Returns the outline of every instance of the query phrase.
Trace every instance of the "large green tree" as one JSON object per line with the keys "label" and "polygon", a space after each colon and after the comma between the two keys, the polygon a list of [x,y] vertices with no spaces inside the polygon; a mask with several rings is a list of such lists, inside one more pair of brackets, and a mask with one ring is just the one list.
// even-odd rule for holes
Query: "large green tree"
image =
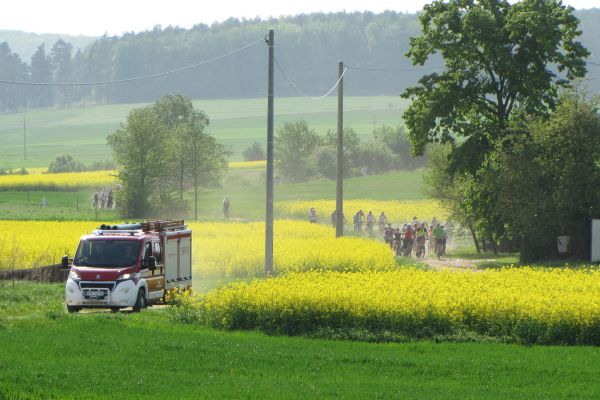
{"label": "large green tree", "polygon": [[475,172],[481,165],[498,140],[504,136],[512,116],[519,111],[537,115],[544,114],[554,107],[558,88],[566,84],[568,79],[585,76],[585,59],[589,53],[577,40],[579,35],[578,22],[571,7],[563,6],[560,0],[525,0],[512,4],[505,0],[437,0],[426,6],[419,18],[422,34],[410,39],[410,49],[407,55],[417,65],[423,65],[435,52],[442,55],[445,67],[442,72],[429,74],[423,77],[417,86],[407,89],[402,95],[413,100],[404,115],[414,154],[422,155],[430,142],[449,142],[454,146],[450,155],[453,169]]}
{"label": "large green tree", "polygon": [[107,138],[120,165],[119,178],[123,182],[125,195],[120,207],[124,216],[139,217],[153,215],[167,217],[183,215],[189,209],[183,195],[190,189],[194,188],[194,211],[197,219],[198,190],[200,186],[214,183],[219,180],[227,165],[225,147],[205,132],[209,122],[208,116],[203,112],[195,109],[190,99],[181,95],[168,95],[161,98],[151,106],[131,111],[127,124]]}
{"label": "large green tree", "polygon": [[[500,215],[514,233],[526,237],[528,248],[527,261],[554,255],[556,237],[560,235],[577,235],[583,222],[590,218],[598,218],[600,214],[600,118],[598,98],[588,99],[584,94],[569,90],[561,96],[556,110],[549,119],[531,118],[523,125],[514,126],[515,134],[498,145],[491,167],[491,173],[503,190],[497,194]],[[577,255],[581,256],[585,246],[577,236],[574,241],[576,246],[581,246]]]}
{"label": "large green tree", "polygon": [[313,156],[318,146],[321,142],[321,137],[312,129],[310,129],[306,121],[301,120],[294,122],[285,122],[283,126],[277,130],[277,136],[275,142],[275,148],[274,157],[277,170],[284,178],[292,182],[298,182],[303,181],[315,174],[315,168],[313,164]]}
{"label": "large green tree", "polygon": [[[32,82],[52,82],[53,76],[53,68],[50,60],[46,53],[44,43],[37,48],[31,59],[30,68],[30,78]],[[33,107],[46,107],[52,105],[53,100],[52,97],[53,91],[46,87],[32,86],[34,87],[29,88],[30,100],[30,105]]]}
{"label": "large green tree", "polygon": [[130,112],[125,123],[115,132],[107,137],[108,143],[112,148],[115,159],[119,165],[118,174],[119,180],[123,183],[123,187],[118,195],[118,207],[123,217],[140,217],[155,216],[159,209],[161,184],[164,180],[168,157],[165,151],[168,141],[167,130],[161,122],[152,105],[147,107],[135,109]]}
{"label": "large green tree", "polygon": [[493,159],[498,144],[511,135],[510,124],[515,116],[546,116],[554,109],[559,89],[568,85],[569,80],[586,75],[585,60],[589,53],[577,40],[579,35],[578,20],[573,14],[573,9],[556,0],[525,0],[512,4],[505,0],[437,0],[425,7],[419,18],[423,35],[411,39],[408,55],[415,64],[423,65],[433,54],[438,53],[443,57],[445,69],[422,77],[417,86],[407,89],[402,95],[413,100],[403,116],[408,129],[414,155],[423,153],[429,143],[450,143],[448,174],[465,185],[461,188],[460,206],[472,219],[474,229],[494,246],[507,231],[507,225],[501,214],[498,193],[503,190],[492,167]]}
{"label": "large green tree", "polygon": [[[54,77],[53,76],[54,82],[68,82],[76,80],[72,57],[73,48],[71,44],[60,39],[51,47],[49,58],[52,66]],[[61,106],[71,105],[74,98],[74,88],[71,86],[60,86],[56,88],[58,104]]]}

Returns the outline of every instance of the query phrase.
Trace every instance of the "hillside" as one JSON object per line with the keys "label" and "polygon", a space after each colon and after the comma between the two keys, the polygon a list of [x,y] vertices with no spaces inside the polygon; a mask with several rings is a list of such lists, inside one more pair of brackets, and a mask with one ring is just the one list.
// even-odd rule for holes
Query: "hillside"
{"label": "hillside", "polygon": [[60,39],[72,44],[75,54],[78,49],[82,51],[88,46],[98,39],[95,37],[79,35],[77,36],[70,35],[47,33],[42,34],[11,30],[4,30],[0,29],[0,43],[7,42],[14,53],[15,53],[25,62],[29,63],[33,54],[40,45],[44,44],[46,49],[50,49],[55,42]]}
{"label": "hillside", "polygon": [[[416,14],[406,14],[388,11],[383,13],[320,13],[266,20],[229,20],[211,25],[199,24],[190,29],[167,27],[115,37],[100,37],[79,54],[67,44],[46,48],[30,66],[28,57],[10,57],[10,51],[16,52],[16,46],[8,40],[8,54],[0,55],[9,66],[0,72],[0,79],[40,81],[109,81],[159,73],[192,65],[253,45],[227,57],[179,73],[152,79],[117,84],[92,86],[27,88],[12,86],[0,86],[0,111],[16,111],[29,107],[67,106],[78,105],[150,102],[167,93],[180,93],[193,98],[254,98],[264,96],[266,88],[267,47],[262,40],[269,29],[275,30],[275,56],[285,75],[308,95],[320,95],[331,87],[337,76],[337,64],[341,59],[347,65],[364,69],[350,69],[344,93],[352,96],[397,95],[425,74],[442,65],[441,58],[432,58],[424,69],[415,70],[404,54],[408,51],[409,39],[420,33]],[[580,10],[576,14],[581,20],[582,42],[591,52],[590,61],[600,63],[600,9]],[[277,96],[291,96],[297,94],[281,72],[277,71]],[[600,91],[600,67],[590,64],[587,84],[592,92]],[[62,61],[54,64],[48,61],[50,53]],[[363,68],[384,67],[377,70]]]}
{"label": "hillside", "polygon": [[[45,167],[59,155],[69,154],[87,164],[112,158],[110,149],[106,144],[107,135],[114,132],[125,120],[130,110],[145,104],[106,105],[80,108],[58,109],[37,109],[22,113],[0,115],[0,168]],[[194,100],[195,107],[206,112],[210,119],[209,132],[234,152],[231,160],[240,160],[242,151],[256,141],[266,146],[267,103],[265,98],[251,99],[223,100]],[[353,128],[363,138],[370,137],[374,127],[384,124],[395,126],[401,123],[401,115],[407,103],[398,96],[356,97],[347,96],[345,100],[345,126]],[[275,129],[287,121],[305,120],[322,136],[329,129],[336,129],[337,98],[333,95],[321,101],[312,101],[297,97],[275,97]],[[27,151],[25,160],[23,122],[26,118],[25,138]]]}

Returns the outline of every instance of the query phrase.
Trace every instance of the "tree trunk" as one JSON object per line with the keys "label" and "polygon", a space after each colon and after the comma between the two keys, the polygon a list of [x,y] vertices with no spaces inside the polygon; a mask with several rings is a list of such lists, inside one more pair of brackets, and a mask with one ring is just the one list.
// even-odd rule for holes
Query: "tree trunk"
{"label": "tree trunk", "polygon": [[490,236],[489,239],[491,243],[494,255],[498,255],[498,247],[496,241],[492,238],[494,237]]}
{"label": "tree trunk", "polygon": [[197,176],[195,173],[194,178],[194,220],[198,221],[198,189]]}
{"label": "tree trunk", "polygon": [[468,227],[472,236],[474,243],[476,247],[477,253],[480,254],[481,252],[480,246],[478,241],[477,236],[472,225],[473,224],[469,222],[468,225]]}

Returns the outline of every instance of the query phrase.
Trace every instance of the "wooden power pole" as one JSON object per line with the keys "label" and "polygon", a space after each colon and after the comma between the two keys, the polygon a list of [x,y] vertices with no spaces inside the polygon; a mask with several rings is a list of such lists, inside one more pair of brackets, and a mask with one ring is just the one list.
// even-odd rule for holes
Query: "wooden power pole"
{"label": "wooden power pole", "polygon": [[24,114],[23,119],[23,134],[24,152],[24,160],[27,160],[26,143],[26,118]]}
{"label": "wooden power pole", "polygon": [[343,81],[344,65],[341,60],[338,64],[338,71],[339,77],[338,90],[337,143],[337,170],[336,175],[337,179],[336,198],[336,237],[343,237],[344,231],[343,194],[343,156],[344,154],[343,145]]}
{"label": "wooden power pole", "polygon": [[269,29],[268,38],[268,46],[269,50],[268,65],[268,107],[267,130],[267,171],[266,194],[266,220],[265,243],[265,273],[268,277],[273,274],[273,190],[274,183],[273,154],[273,144],[274,140],[273,127],[274,101],[274,31]]}

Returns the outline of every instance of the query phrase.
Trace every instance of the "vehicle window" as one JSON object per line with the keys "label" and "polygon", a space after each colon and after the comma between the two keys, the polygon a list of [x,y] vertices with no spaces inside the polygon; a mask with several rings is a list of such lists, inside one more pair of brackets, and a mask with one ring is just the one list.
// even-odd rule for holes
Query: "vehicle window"
{"label": "vehicle window", "polygon": [[154,254],[158,262],[162,260],[162,254],[160,242],[154,242]]}
{"label": "vehicle window", "polygon": [[81,266],[104,267],[109,267],[119,268],[131,265],[136,261],[140,246],[140,242],[130,241],[99,239],[94,240],[82,240],[80,243],[74,259],[75,264]]}
{"label": "vehicle window", "polygon": [[144,259],[148,259],[151,255],[152,257],[152,245],[151,243],[147,243],[145,244]]}

